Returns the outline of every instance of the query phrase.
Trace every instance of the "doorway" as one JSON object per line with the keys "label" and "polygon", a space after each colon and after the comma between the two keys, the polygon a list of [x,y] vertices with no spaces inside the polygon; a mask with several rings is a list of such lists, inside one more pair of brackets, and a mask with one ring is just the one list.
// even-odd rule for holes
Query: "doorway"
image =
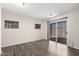
{"label": "doorway", "polygon": [[61,20],[59,20],[50,22],[49,25],[49,40],[54,41],[54,42],[63,44],[67,45],[67,20],[65,19]]}

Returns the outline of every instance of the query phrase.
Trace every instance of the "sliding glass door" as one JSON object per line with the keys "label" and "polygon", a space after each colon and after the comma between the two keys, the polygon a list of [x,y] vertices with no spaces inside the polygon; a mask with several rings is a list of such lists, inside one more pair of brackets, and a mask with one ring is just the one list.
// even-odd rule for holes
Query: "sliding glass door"
{"label": "sliding glass door", "polygon": [[67,35],[67,21],[55,21],[57,22],[50,23],[50,40],[52,40],[52,41],[64,44],[67,44],[67,40],[66,35],[67,37],[66,33]]}

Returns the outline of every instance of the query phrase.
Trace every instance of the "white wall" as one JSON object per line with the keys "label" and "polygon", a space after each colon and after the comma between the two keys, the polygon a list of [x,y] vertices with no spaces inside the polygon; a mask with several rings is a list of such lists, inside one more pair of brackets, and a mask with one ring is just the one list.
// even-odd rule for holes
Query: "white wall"
{"label": "white wall", "polygon": [[0,55],[1,53],[1,5],[0,7]]}
{"label": "white wall", "polygon": [[[32,41],[43,39],[44,39],[48,38],[46,36],[47,31],[46,33],[46,22],[44,21],[37,20],[21,17],[23,16],[18,16],[11,13],[7,11],[2,11],[2,47],[8,46],[16,44],[23,43],[27,42]],[[8,20],[19,21],[19,29],[5,29],[4,26],[4,20]],[[41,24],[41,29],[35,29],[34,26],[35,23],[40,24]]]}
{"label": "white wall", "polygon": [[63,17],[67,16],[68,17],[67,22],[67,29],[68,33],[67,36],[67,40],[68,46],[70,46],[74,48],[79,49],[79,25],[78,27],[79,23],[79,10],[74,10],[76,11],[73,11],[69,13],[59,16],[58,16],[54,18],[48,20],[57,20],[62,18]]}

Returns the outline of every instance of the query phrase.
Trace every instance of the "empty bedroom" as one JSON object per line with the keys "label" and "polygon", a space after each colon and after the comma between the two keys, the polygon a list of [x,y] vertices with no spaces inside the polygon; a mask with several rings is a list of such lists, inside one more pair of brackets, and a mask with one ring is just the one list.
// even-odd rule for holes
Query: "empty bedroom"
{"label": "empty bedroom", "polygon": [[1,46],[0,51],[0,55],[3,56],[79,56],[79,26],[78,28],[79,20],[79,3],[0,3],[0,14],[1,28],[0,26],[1,31],[0,48]]}

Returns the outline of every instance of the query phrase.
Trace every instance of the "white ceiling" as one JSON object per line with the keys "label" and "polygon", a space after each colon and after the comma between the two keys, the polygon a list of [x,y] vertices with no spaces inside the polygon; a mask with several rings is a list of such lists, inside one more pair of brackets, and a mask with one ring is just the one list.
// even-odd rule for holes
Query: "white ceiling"
{"label": "white ceiling", "polygon": [[5,10],[9,11],[15,14],[23,16],[28,17],[35,19],[43,19],[48,18],[49,14],[51,11],[52,10],[58,15],[66,13],[74,10],[79,9],[79,4],[77,3],[26,3],[25,7],[20,7],[12,3],[2,3],[1,6],[2,4],[2,9]]}

